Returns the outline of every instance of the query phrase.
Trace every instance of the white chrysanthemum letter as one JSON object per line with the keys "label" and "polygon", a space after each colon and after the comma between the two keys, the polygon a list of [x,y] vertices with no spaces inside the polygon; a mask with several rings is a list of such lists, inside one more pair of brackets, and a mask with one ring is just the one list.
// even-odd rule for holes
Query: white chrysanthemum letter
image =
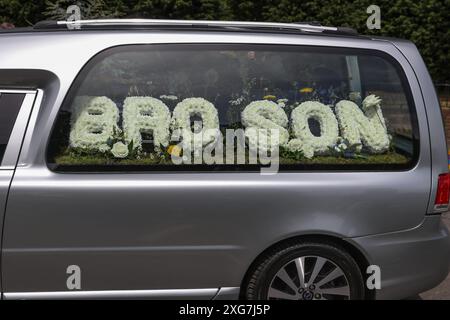
{"label": "white chrysanthemum letter", "polygon": [[[280,145],[286,145],[289,139],[289,134],[286,128],[288,124],[288,119],[284,110],[274,102],[263,100],[255,101],[246,106],[242,113],[242,123],[246,128],[245,133],[250,146],[254,151],[258,148],[265,151],[272,150]],[[273,133],[278,133],[278,137],[272,137]]]}
{"label": "white chrysanthemum letter", "polygon": [[161,146],[167,147],[169,142],[169,136],[170,112],[168,108],[161,100],[150,97],[129,97],[124,100],[123,115],[123,127],[125,140],[128,144],[133,140],[133,149],[142,149],[142,133],[152,134],[153,136],[155,150],[160,150]]}
{"label": "white chrysanthemum letter", "polygon": [[[311,158],[316,154],[325,154],[331,146],[335,145],[339,135],[338,124],[335,116],[330,107],[316,101],[309,101],[302,103],[294,109],[291,115],[293,133],[297,139],[292,139],[289,143],[288,147],[294,151],[302,151],[305,157]],[[310,119],[314,119],[320,124],[320,136],[313,135],[310,129],[308,121]]]}
{"label": "white chrysanthemum letter", "polygon": [[117,125],[119,118],[119,111],[115,103],[107,97],[91,97],[84,96],[76,98],[73,109],[71,119],[70,146],[74,148],[104,152],[109,151],[110,147],[107,142],[114,137],[114,132],[121,132]]}
{"label": "white chrysanthemum letter", "polygon": [[[202,145],[205,146],[214,141],[220,132],[219,129],[219,119],[217,110],[212,103],[202,98],[187,98],[177,104],[174,110],[171,125],[173,130],[180,130],[185,143],[192,145],[194,141],[194,136],[200,135],[201,139]],[[191,125],[191,116],[197,116],[201,117],[202,127],[196,129],[202,129],[198,132],[192,132]]]}
{"label": "white chrysanthemum letter", "polygon": [[350,145],[358,145],[360,150],[363,144],[365,146],[373,153],[382,153],[388,150],[390,141],[380,105],[381,100],[373,94],[365,98],[363,102],[363,111],[352,101],[343,100],[336,104],[336,113],[341,131],[341,135],[349,141]]}

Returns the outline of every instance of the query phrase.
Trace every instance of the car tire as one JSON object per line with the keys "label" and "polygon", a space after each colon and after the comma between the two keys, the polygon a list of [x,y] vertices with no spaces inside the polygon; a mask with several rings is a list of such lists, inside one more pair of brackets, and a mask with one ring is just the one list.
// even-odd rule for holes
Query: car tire
{"label": "car tire", "polygon": [[255,266],[248,274],[244,289],[243,298],[251,300],[341,300],[345,299],[356,300],[364,299],[365,288],[363,278],[359,266],[349,253],[340,247],[331,243],[307,242],[303,243],[293,243],[275,248],[266,253],[257,261]]}

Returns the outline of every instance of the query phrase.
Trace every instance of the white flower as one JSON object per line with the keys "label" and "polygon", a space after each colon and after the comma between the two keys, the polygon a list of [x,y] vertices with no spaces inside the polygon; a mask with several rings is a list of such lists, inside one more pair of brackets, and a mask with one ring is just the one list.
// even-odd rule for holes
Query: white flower
{"label": "white flower", "polygon": [[357,151],[361,150],[362,145],[366,146],[372,153],[383,153],[389,149],[389,137],[380,105],[381,100],[372,94],[364,99],[363,104],[363,112],[353,101],[343,100],[336,104],[336,113],[340,128],[342,137],[348,140],[349,144],[358,146]]}
{"label": "white flower", "polygon": [[178,100],[178,97],[174,95],[162,95],[158,98],[165,100],[169,100],[173,101]]}
{"label": "white flower", "polygon": [[105,153],[110,150],[110,149],[109,145],[103,144],[98,147],[98,151],[102,152],[100,153]]}
{"label": "white flower", "polygon": [[152,134],[155,151],[161,150],[161,146],[166,147],[169,143],[169,138],[170,134],[169,130],[170,120],[170,112],[168,108],[161,100],[150,97],[129,97],[124,100],[123,115],[123,125],[125,140],[128,144],[133,140],[133,149],[139,148],[139,151],[142,147],[142,133]]}
{"label": "white flower", "polygon": [[314,150],[313,146],[310,145],[299,139],[291,139],[287,145],[287,147],[290,151],[297,152],[299,151],[302,152],[304,157],[310,159],[314,157]]}
{"label": "white flower", "polygon": [[382,100],[378,96],[374,95],[368,95],[363,101],[363,106],[366,110],[366,108],[375,107],[380,105]]}
{"label": "white flower", "polygon": [[248,139],[250,147],[254,149],[258,148],[265,151],[272,150],[280,145],[284,146],[288,144],[289,134],[286,128],[288,124],[288,119],[286,114],[276,103],[265,100],[251,102],[242,112],[242,123],[246,128],[245,133]]}
{"label": "white flower", "polygon": [[357,91],[353,91],[349,93],[349,99],[352,101],[356,102],[360,101],[361,97],[361,93]]}
{"label": "white flower", "polygon": [[71,116],[71,129],[69,138],[71,147],[86,150],[91,150],[105,152],[109,150],[108,141],[113,138],[115,132],[119,134],[120,130],[117,124],[119,120],[119,111],[115,103],[107,97],[94,97],[83,96],[75,98]]}
{"label": "white flower", "polygon": [[[180,130],[187,148],[194,143],[194,136],[200,135],[202,146],[205,146],[214,141],[220,132],[219,129],[219,119],[217,110],[212,103],[202,98],[187,98],[177,104],[173,112],[171,123],[172,130]],[[201,116],[202,122],[202,127],[196,126],[196,133],[192,132],[191,127],[191,117],[195,115]]]}
{"label": "white flower", "polygon": [[[362,103],[363,105],[363,110],[366,115],[371,115],[371,117],[375,118],[378,120],[383,127],[387,130],[386,127],[385,120],[382,113],[381,106],[381,98],[378,97],[374,95],[369,95],[364,99]],[[376,113],[376,117],[375,117],[375,113]]]}
{"label": "white flower", "polygon": [[303,154],[306,158],[310,159],[314,157],[314,147],[310,145],[306,144],[303,147],[302,152],[303,150]]}
{"label": "white flower", "polygon": [[277,103],[280,108],[285,108],[286,104],[288,101],[288,99],[279,99],[278,98]]}
{"label": "white flower", "polygon": [[343,143],[340,143],[338,146],[339,149],[343,151],[347,149],[347,145]]}
{"label": "white flower", "polygon": [[127,145],[121,142],[118,142],[114,144],[111,150],[111,154],[112,153],[114,157],[119,158],[125,158],[127,157],[129,152],[128,149]]}
{"label": "white flower", "polygon": [[[336,144],[339,133],[337,120],[330,108],[317,101],[308,101],[302,103],[292,111],[291,117],[292,119],[292,129],[296,138],[303,141],[303,145],[310,149],[313,148],[313,153],[324,154],[329,150],[329,148]],[[315,119],[320,124],[320,136],[313,135],[309,127],[308,121],[310,118]],[[311,154],[311,150],[307,150],[307,154]]]}
{"label": "white flower", "polygon": [[241,96],[233,100],[229,100],[229,103],[233,106],[238,106],[242,103],[244,102],[245,98],[244,96]]}

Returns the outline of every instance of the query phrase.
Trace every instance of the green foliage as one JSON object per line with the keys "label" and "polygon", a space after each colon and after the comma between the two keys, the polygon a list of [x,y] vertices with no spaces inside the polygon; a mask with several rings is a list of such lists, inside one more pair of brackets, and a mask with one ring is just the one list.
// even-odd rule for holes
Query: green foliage
{"label": "green foliage", "polygon": [[310,164],[333,165],[347,165],[370,164],[404,164],[409,162],[408,158],[400,154],[396,153],[386,153],[388,154],[360,155],[354,158],[348,157],[349,158],[344,157],[322,156],[316,156],[310,159],[303,158],[299,161],[287,158],[280,159],[280,164],[303,164],[307,165]]}
{"label": "green foliage", "polygon": [[136,0],[133,4],[129,13],[134,17],[169,19],[188,19],[209,20],[232,19],[231,11],[229,9],[228,2],[223,0]]}
{"label": "green foliage", "polygon": [[45,19],[43,13],[45,6],[45,0],[0,0],[0,23],[5,22],[9,22],[14,24],[17,26],[31,26],[36,22]]}
{"label": "green foliage", "polygon": [[79,4],[84,18],[118,17],[188,19],[294,22],[307,21],[320,21],[323,25],[350,26],[365,34],[379,36],[390,36],[412,40],[419,48],[435,81],[448,81],[450,72],[448,62],[450,58],[450,0],[379,0],[374,3],[381,7],[381,30],[368,30],[366,26],[367,15],[366,8],[374,2],[370,0],[356,0],[352,1],[336,0],[192,0],[95,0],[80,1],[60,0],[0,0],[0,22],[11,22],[18,26],[28,26],[45,19],[64,19],[66,15],[65,8],[72,4]]}
{"label": "green foliage", "polygon": [[[81,154],[71,151],[58,156],[54,159],[56,165],[72,166],[95,165],[174,165],[171,160],[170,156],[166,153],[163,157],[156,155],[150,155],[133,158],[120,159],[112,157],[110,154]],[[392,153],[377,155],[367,155],[363,157],[351,158],[327,156],[317,156],[311,159],[307,159],[301,156],[301,153],[289,155],[285,153],[288,157],[279,159],[281,164],[315,164],[328,165],[335,164],[339,165],[372,164],[401,164],[408,163],[409,159],[406,157],[397,153]]]}
{"label": "green foliage", "polygon": [[75,152],[71,152],[61,155],[57,156],[55,159],[55,163],[59,165],[71,166],[100,165],[145,165],[172,164],[169,157],[167,161],[167,159],[163,157],[155,156],[150,157],[128,158],[123,159],[115,158],[109,154],[79,154]]}
{"label": "green foliage", "polygon": [[66,20],[70,14],[67,13],[67,8],[72,5],[76,5],[80,7],[81,15],[83,19],[117,18],[126,14],[122,11],[126,9],[126,7],[121,1],[93,0],[82,1],[64,0],[46,0],[45,3],[46,7],[44,13],[45,17],[50,20]]}
{"label": "green foliage", "polygon": [[280,158],[285,159],[289,159],[298,161],[303,158],[304,158],[303,153],[300,151],[292,151],[287,148],[283,147],[280,146],[279,153]]}

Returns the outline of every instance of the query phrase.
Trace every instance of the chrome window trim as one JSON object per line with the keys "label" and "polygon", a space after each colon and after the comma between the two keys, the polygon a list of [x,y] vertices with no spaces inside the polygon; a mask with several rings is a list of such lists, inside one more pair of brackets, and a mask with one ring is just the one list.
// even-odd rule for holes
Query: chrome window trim
{"label": "chrome window trim", "polygon": [[311,32],[333,31],[337,32],[339,28],[335,27],[316,25],[301,23],[288,23],[266,22],[231,21],[191,20],[179,20],[157,19],[98,19],[96,20],[84,20],[62,21],[57,21],[56,24],[60,26],[69,26],[73,27],[80,26],[156,26],[175,26],[185,27],[194,26],[228,27],[243,28],[247,27],[260,28],[278,28]]}
{"label": "chrome window trim", "polygon": [[39,115],[41,107],[42,107],[42,103],[44,92],[43,90],[39,89],[38,88],[36,99],[34,104],[33,109],[31,112],[25,134],[24,133],[23,141],[22,145],[26,147],[20,151],[19,158],[17,161],[16,166],[20,166],[20,156],[23,154],[28,152],[28,147],[26,146],[30,146],[32,137],[37,125],[37,119]]}
{"label": "chrome window trim", "polygon": [[217,295],[219,291],[219,288],[204,288],[202,289],[179,289],[145,290],[115,290],[93,291],[62,291],[40,292],[7,292],[2,295],[5,300],[36,300],[59,299],[178,299],[184,299],[188,298],[199,299],[211,299]]}
{"label": "chrome window trim", "polygon": [[6,89],[1,89],[0,87],[0,94],[4,93],[11,94],[31,94],[36,93],[36,90],[24,90]]}
{"label": "chrome window trim", "polygon": [[5,93],[10,94],[25,94],[25,96],[15,121],[15,123],[11,132],[5,152],[1,163],[0,170],[13,170],[16,166],[25,133],[30,117],[32,109],[36,102],[41,102],[43,93],[42,90],[4,90],[0,89],[0,95]]}

